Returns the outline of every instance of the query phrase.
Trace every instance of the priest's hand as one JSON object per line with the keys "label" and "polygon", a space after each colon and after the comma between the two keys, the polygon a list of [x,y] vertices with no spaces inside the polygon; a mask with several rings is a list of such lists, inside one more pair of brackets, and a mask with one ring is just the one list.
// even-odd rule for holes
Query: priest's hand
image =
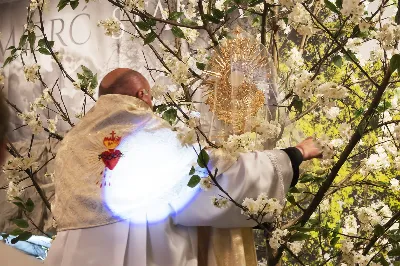
{"label": "priest's hand", "polygon": [[297,145],[296,148],[299,149],[303,156],[303,159],[304,161],[309,160],[315,158],[322,158],[322,150],[316,145],[315,141],[312,137],[308,137]]}

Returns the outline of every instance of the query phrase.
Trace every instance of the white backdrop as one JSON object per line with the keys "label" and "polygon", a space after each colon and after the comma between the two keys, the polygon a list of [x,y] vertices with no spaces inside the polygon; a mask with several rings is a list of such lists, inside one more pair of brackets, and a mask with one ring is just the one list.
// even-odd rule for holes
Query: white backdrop
{"label": "white backdrop", "polygon": [[[56,5],[59,1],[50,1],[50,7],[44,15],[46,34],[49,39],[55,41],[55,50],[62,50],[64,55],[63,64],[67,71],[74,79],[80,70],[80,65],[84,65],[90,68],[94,73],[98,73],[100,80],[109,71],[117,67],[128,67],[143,73],[149,79],[145,66],[142,50],[145,52],[150,65],[156,64],[148,48],[144,48],[141,40],[130,40],[130,36],[123,32],[119,39],[105,36],[102,28],[97,27],[98,20],[114,16],[119,19],[120,12],[106,1],[98,0],[87,5],[83,0],[75,11],[68,6],[58,13]],[[5,49],[12,45],[18,46],[19,38],[22,34],[25,21],[28,2],[18,0],[11,2],[0,2],[0,30],[1,34],[0,43],[0,65],[9,54]],[[4,73],[6,78],[4,92],[11,102],[15,104],[24,111],[28,110],[30,104],[43,90],[38,82],[35,84],[26,82],[22,69],[22,64],[17,60],[5,68]],[[39,62],[44,79],[48,86],[52,86],[56,80],[60,77],[60,85],[65,102],[72,116],[80,111],[83,103],[83,93],[74,89],[72,84],[68,79],[63,79],[54,61],[50,56],[39,54]],[[30,130],[25,127],[20,130],[14,131],[10,134],[11,141],[19,141],[31,136]],[[147,9],[161,17],[161,0],[159,2],[147,3]],[[21,126],[21,121],[13,114],[11,129]],[[69,126],[60,122],[58,128],[62,131],[68,130]],[[42,118],[47,118],[47,112],[42,112]],[[89,100],[88,109],[92,106],[93,102]],[[36,31],[38,41],[41,32]],[[34,63],[32,59],[26,63]],[[51,119],[55,114],[50,114]]]}

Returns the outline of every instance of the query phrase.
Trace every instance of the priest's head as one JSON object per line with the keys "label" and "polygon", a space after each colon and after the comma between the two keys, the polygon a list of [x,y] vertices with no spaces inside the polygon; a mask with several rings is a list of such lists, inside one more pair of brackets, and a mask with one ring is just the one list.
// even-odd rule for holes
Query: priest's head
{"label": "priest's head", "polygon": [[146,103],[152,107],[152,101],[150,85],[144,76],[138,72],[131,69],[125,68],[117,68],[106,75],[101,82],[99,89],[99,97],[103,95],[112,94],[116,94],[127,95],[132,96],[138,98]]}
{"label": "priest's head", "polygon": [[5,150],[6,142],[6,137],[9,121],[9,112],[8,107],[3,96],[0,91],[0,167],[1,167],[6,155],[6,148]]}

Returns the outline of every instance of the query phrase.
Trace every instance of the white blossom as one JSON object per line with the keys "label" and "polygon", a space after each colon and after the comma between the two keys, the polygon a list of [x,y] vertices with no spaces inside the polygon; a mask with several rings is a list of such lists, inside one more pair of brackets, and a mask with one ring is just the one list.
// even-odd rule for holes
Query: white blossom
{"label": "white blossom", "polygon": [[351,130],[351,125],[346,123],[341,123],[343,124],[340,124],[338,129],[342,136],[346,139],[350,139],[352,133]]}
{"label": "white blossom", "polygon": [[286,62],[286,65],[291,67],[292,68],[297,68],[303,66],[304,62],[304,60],[301,53],[297,48],[298,47],[294,47],[290,50],[289,55],[289,57]]}
{"label": "white blossom", "polygon": [[137,9],[141,11],[144,11],[145,9],[145,1],[143,0],[125,0],[125,10],[126,8],[128,12],[129,11],[133,9]]}
{"label": "white blossom", "polygon": [[11,202],[15,200],[14,198],[20,196],[22,191],[21,190],[17,183],[10,181],[8,186],[7,193],[7,199],[10,203]]}
{"label": "white blossom", "polygon": [[288,243],[288,246],[291,251],[296,255],[298,255],[303,248],[305,241],[293,241],[295,242]]}
{"label": "white blossom", "polygon": [[379,152],[374,154],[371,154],[369,158],[365,160],[365,167],[367,171],[373,171],[383,169],[390,167],[390,164],[388,156],[386,152],[384,151]]}
{"label": "white blossom", "polygon": [[48,1],[40,0],[31,0],[29,6],[30,13],[31,12],[35,11],[38,7],[45,9],[46,7],[47,9]]}
{"label": "white blossom", "polygon": [[5,81],[5,75],[4,77],[3,72],[1,68],[0,69],[0,85],[4,85]]}
{"label": "white blossom", "polygon": [[257,215],[259,210],[259,206],[258,202],[251,198],[247,198],[247,196],[242,203],[242,206],[246,208],[246,212],[242,210],[242,214],[246,214]]}
{"label": "white blossom", "polygon": [[218,208],[227,208],[228,206],[229,201],[225,198],[223,198],[211,197],[211,201],[213,205],[214,206]]}
{"label": "white blossom", "polygon": [[399,142],[400,142],[400,124],[394,127],[394,132],[393,132],[395,137],[396,137]]}
{"label": "white blossom", "polygon": [[107,36],[116,36],[120,35],[121,31],[121,22],[117,20],[114,18],[107,18],[109,19],[101,20],[99,21],[97,25],[98,27],[102,26],[104,29],[106,37]]}
{"label": "white blossom", "polygon": [[34,82],[39,78],[38,76],[38,72],[40,68],[40,66],[36,64],[34,64],[30,66],[29,65],[25,65],[24,68],[24,73],[25,77],[28,82]]}
{"label": "white blossom", "polygon": [[280,247],[280,245],[284,243],[284,237],[289,234],[289,231],[287,229],[283,230],[282,230],[278,228],[273,231],[271,236],[269,240],[270,247],[276,250]]}
{"label": "white blossom", "polygon": [[346,217],[344,219],[344,226],[342,229],[342,233],[346,235],[352,236],[356,236],[359,226],[357,223],[357,221],[354,215],[346,215]]}
{"label": "white blossom", "polygon": [[50,178],[53,183],[54,183],[55,173],[56,172],[51,173],[47,173],[46,171],[45,176],[46,178]]}
{"label": "white blossom", "polygon": [[180,128],[179,127],[177,136],[180,141],[182,144],[183,145],[188,146],[193,144],[197,142],[197,136],[196,131],[197,130],[186,127],[182,128]]}
{"label": "white blossom", "polygon": [[305,70],[302,70],[299,74],[294,77],[293,77],[295,81],[294,93],[296,93],[300,98],[305,99],[309,99],[312,95],[315,84],[311,79],[313,75],[309,72]]}
{"label": "white blossom", "polygon": [[218,0],[216,1],[215,2],[215,7],[220,10],[224,10],[224,6],[225,0]]}
{"label": "white blossom", "polygon": [[183,32],[185,36],[186,42],[187,40],[188,44],[193,44],[197,39],[197,38],[199,35],[200,34],[198,30],[189,28],[180,27],[180,28]]}
{"label": "white blossom", "polygon": [[279,135],[281,128],[281,127],[277,121],[272,120],[269,122],[265,120],[263,122],[259,124],[256,128],[256,132],[260,134],[264,141],[268,139],[272,139],[277,137]]}
{"label": "white blossom", "polygon": [[179,60],[172,56],[166,56],[168,57],[164,60],[169,69],[170,67],[171,73],[168,74],[175,83],[180,85],[181,84],[185,84],[188,82],[189,74],[189,67],[186,63]]}
{"label": "white blossom", "polygon": [[351,20],[354,22],[356,22],[360,21],[362,15],[363,15],[365,8],[365,6],[364,1],[354,0],[345,0],[347,1],[343,1],[341,12],[343,16],[348,17],[346,16],[351,16]]}
{"label": "white blossom", "polygon": [[321,85],[317,88],[317,94],[325,98],[336,99],[341,99],[346,97],[347,96],[347,92],[346,88],[337,84],[333,82],[328,82]]}
{"label": "white blossom", "polygon": [[229,136],[227,141],[223,144],[223,146],[232,156],[236,157],[240,154],[238,153],[249,152],[263,149],[262,140],[261,136],[256,133],[252,132],[247,132],[241,135],[231,135]]}
{"label": "white blossom", "polygon": [[393,49],[395,44],[400,40],[400,26],[394,24],[388,23],[384,23],[381,28],[374,34],[377,40],[378,40],[382,43],[382,47],[383,49],[388,50]]}
{"label": "white blossom", "polygon": [[371,24],[369,22],[362,20],[361,21],[359,24],[359,28],[361,32],[366,32],[371,26]]}
{"label": "white blossom", "polygon": [[191,128],[195,128],[199,126],[200,124],[200,122],[198,118],[191,118],[187,121],[187,125]]}
{"label": "white blossom", "polygon": [[208,191],[212,186],[213,185],[211,177],[207,177],[205,178],[201,178],[200,183],[200,188],[205,191]]}
{"label": "white blossom", "polygon": [[57,127],[58,118],[57,116],[53,119],[49,119],[47,120],[48,124],[48,129],[50,133],[56,133]]}
{"label": "white blossom", "polygon": [[315,143],[318,148],[322,151],[323,159],[331,159],[334,155],[334,150],[330,147],[329,142],[330,142],[328,138],[325,135],[321,137],[317,139],[316,139]]}
{"label": "white blossom", "polygon": [[340,113],[340,108],[335,106],[333,107],[329,107],[331,108],[324,109],[325,114],[328,119],[335,119]]}
{"label": "white blossom", "polygon": [[313,27],[313,23],[311,18],[309,14],[302,4],[300,3],[296,3],[293,8],[291,12],[288,15],[288,20],[289,24],[293,26],[297,31],[300,35],[312,35],[316,33],[317,29]]}
{"label": "white blossom", "polygon": [[396,192],[400,192],[400,183],[398,179],[392,178],[390,181],[390,188]]}

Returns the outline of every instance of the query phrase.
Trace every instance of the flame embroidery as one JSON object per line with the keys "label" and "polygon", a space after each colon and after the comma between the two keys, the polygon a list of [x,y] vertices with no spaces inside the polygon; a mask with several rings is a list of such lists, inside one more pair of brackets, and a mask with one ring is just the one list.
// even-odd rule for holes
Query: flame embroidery
{"label": "flame embroidery", "polygon": [[[121,136],[116,136],[116,133],[113,131],[110,133],[111,137],[106,137],[103,139],[103,143],[107,150],[98,155],[98,159],[103,161],[104,164],[108,169],[113,170],[117,164],[119,160],[123,155],[120,150],[116,149],[119,144],[121,140]],[[110,182],[104,181],[105,182],[102,181],[99,187],[106,186],[108,182],[109,187],[110,186]],[[102,171],[101,173],[102,177],[105,171]],[[97,184],[99,183],[98,181]]]}

